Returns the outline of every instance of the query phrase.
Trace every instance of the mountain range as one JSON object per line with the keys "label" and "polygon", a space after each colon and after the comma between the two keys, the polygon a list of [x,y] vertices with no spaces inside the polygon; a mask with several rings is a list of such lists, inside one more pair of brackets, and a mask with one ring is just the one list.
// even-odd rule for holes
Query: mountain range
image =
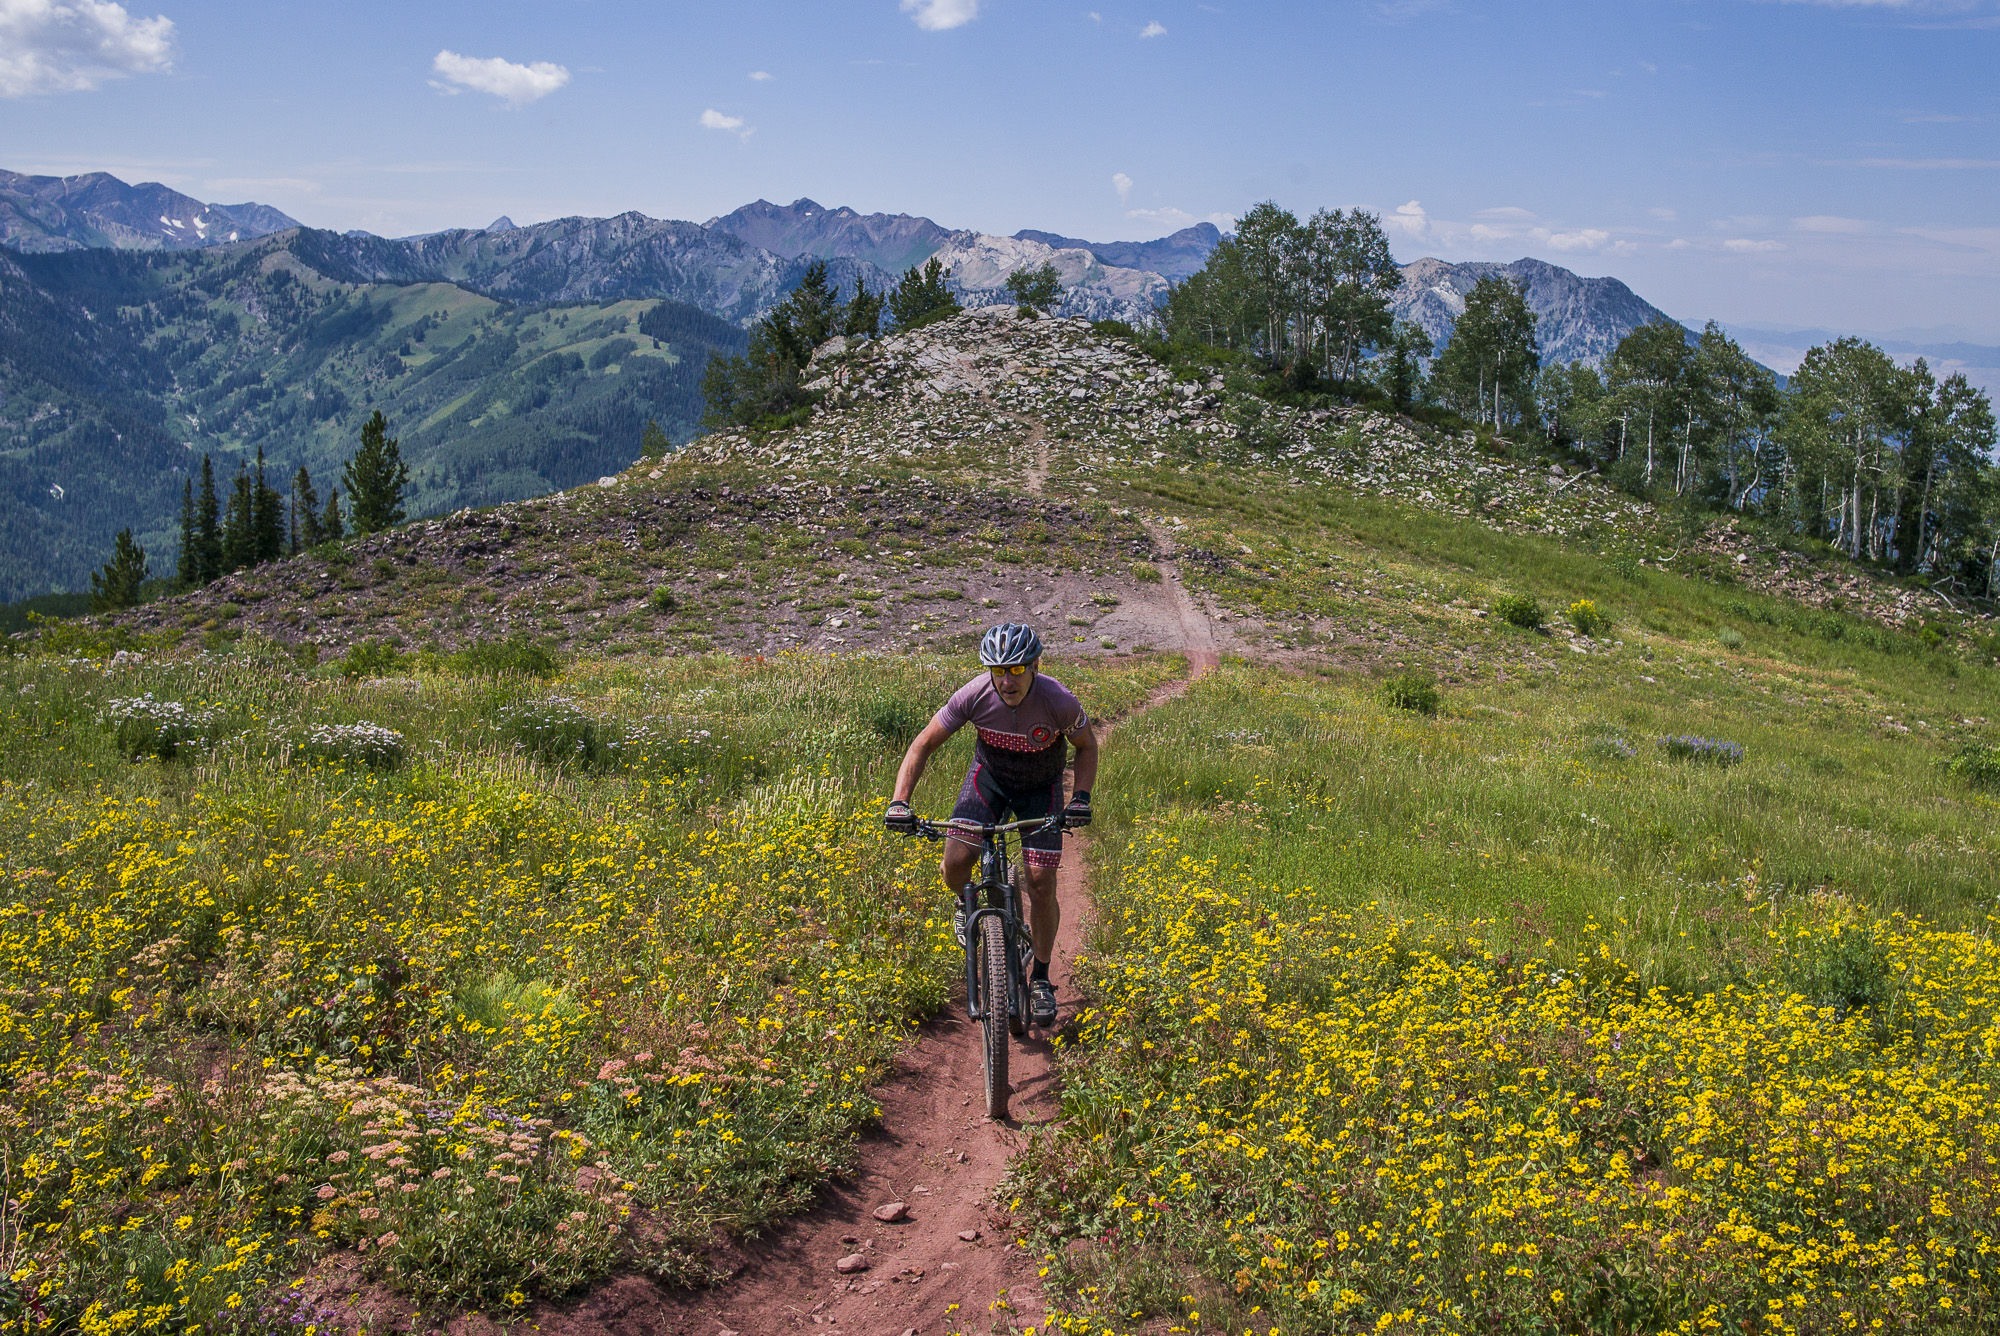
{"label": "mountain range", "polygon": [[[569,488],[629,463],[648,419],[685,441],[701,414],[700,377],[709,355],[742,351],[747,327],[821,261],[841,287],[886,288],[914,263],[940,258],[966,306],[1005,303],[1004,280],[1017,268],[1052,263],[1067,286],[1061,315],[1144,322],[1175,280],[1198,270],[1223,234],[1204,223],[1149,242],[1097,242],[1031,229],[1009,237],[944,227],[924,217],[760,200],[701,224],[626,214],[445,230],[401,239],[312,229],[263,204],[209,205],[156,183],[131,186],[102,173],[67,178],[0,176],[0,600],[79,586],[128,524],[165,570],[183,484],[208,453],[226,476],[261,449],[279,481],[303,463],[326,486],[369,413],[384,411],[413,468],[412,515],[483,505]],[[1502,271],[1523,279],[1551,359],[1601,358],[1630,327],[1664,315],[1613,278],[1585,278],[1540,261],[1458,266],[1427,258],[1405,267],[1397,312],[1445,336],[1479,275]]]}
{"label": "mountain range", "polygon": [[276,209],[254,203],[231,205],[205,203],[157,183],[130,185],[104,172],[65,177],[33,176],[0,170],[0,245],[24,253],[71,250],[98,247],[120,249],[188,249],[261,236],[302,225]]}

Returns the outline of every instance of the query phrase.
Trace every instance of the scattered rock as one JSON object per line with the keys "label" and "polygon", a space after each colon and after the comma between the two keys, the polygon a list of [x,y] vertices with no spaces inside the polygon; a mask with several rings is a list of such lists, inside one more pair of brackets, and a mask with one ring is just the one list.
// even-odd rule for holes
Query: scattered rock
{"label": "scattered rock", "polygon": [[981,1236],[981,1231],[975,1228],[961,1231],[957,1234],[960,1240],[968,1243],[977,1241]]}
{"label": "scattered rock", "polygon": [[835,1270],[839,1273],[845,1275],[851,1275],[867,1270],[871,1265],[867,1258],[857,1252],[843,1257],[836,1261]]}
{"label": "scattered rock", "polygon": [[882,1223],[892,1223],[905,1219],[908,1214],[908,1204],[902,1201],[894,1201],[879,1206],[872,1211],[873,1217]]}

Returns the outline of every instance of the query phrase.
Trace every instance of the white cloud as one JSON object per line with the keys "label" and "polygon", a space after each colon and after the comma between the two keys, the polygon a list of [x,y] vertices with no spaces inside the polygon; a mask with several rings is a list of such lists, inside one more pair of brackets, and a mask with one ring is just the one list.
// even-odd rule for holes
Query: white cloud
{"label": "white cloud", "polygon": [[1111,180],[1121,202],[1125,202],[1128,198],[1134,183],[1131,177],[1122,172],[1113,173]]}
{"label": "white cloud", "polygon": [[1876,225],[1867,221],[1836,216],[1821,215],[1796,218],[1792,220],[1792,226],[1798,231],[1827,235],[1864,235],[1876,231]]}
{"label": "white cloud", "polygon": [[1139,33],[1140,38],[1145,39],[1167,35],[1167,29],[1156,21],[1150,21]]}
{"label": "white cloud", "polygon": [[1418,200],[1410,200],[1382,218],[1384,227],[1414,239],[1421,238],[1428,232],[1429,222],[1427,212]]}
{"label": "white cloud", "polygon": [[1087,17],[1094,22],[1102,23],[1102,15],[1097,11],[1087,11]]}
{"label": "white cloud", "polygon": [[104,80],[171,69],[174,23],[164,16],[136,20],[120,4],[99,0],[0,0],[0,97],[11,98],[95,89]]}
{"label": "white cloud", "polygon": [[1125,216],[1129,219],[1174,231],[1180,230],[1204,221],[1209,222],[1225,232],[1232,231],[1237,220],[1233,214],[1218,212],[1197,216],[1172,206],[1156,209],[1142,209],[1128,210]]}
{"label": "white cloud", "polygon": [[954,29],[972,21],[978,14],[979,0],[900,0],[900,12],[912,15],[917,27],[927,31],[941,31]]}
{"label": "white cloud", "polygon": [[571,78],[568,68],[548,62],[518,64],[498,57],[480,58],[461,55],[447,49],[440,51],[434,59],[433,69],[440,79],[430,81],[432,86],[452,95],[467,90],[490,94],[516,106],[533,102],[565,86]]}
{"label": "white cloud", "polygon": [[1560,252],[1594,252],[1606,249],[1612,245],[1610,234],[1604,230],[1586,228],[1570,232],[1553,232],[1548,235],[1547,244]]}
{"label": "white cloud", "polygon": [[747,77],[752,81],[761,82],[772,81],[776,77],[765,71],[760,70],[751,72]]}
{"label": "white cloud", "polygon": [[1676,238],[1666,244],[1665,250],[1683,250],[1692,248],[1692,243],[1684,238]]}
{"label": "white cloud", "polygon": [[1670,207],[1656,206],[1648,209],[1648,213],[1656,219],[1667,222],[1677,221],[1678,217],[1677,211]]}
{"label": "white cloud", "polygon": [[1733,253],[1745,254],[1774,252],[1786,249],[1783,243],[1768,239],[1757,240],[1737,238],[1725,240],[1722,244],[1725,249]]}
{"label": "white cloud", "polygon": [[744,117],[726,115],[713,108],[703,110],[698,119],[698,124],[705,129],[735,133],[740,138],[747,141],[755,132],[754,127],[746,127]]}

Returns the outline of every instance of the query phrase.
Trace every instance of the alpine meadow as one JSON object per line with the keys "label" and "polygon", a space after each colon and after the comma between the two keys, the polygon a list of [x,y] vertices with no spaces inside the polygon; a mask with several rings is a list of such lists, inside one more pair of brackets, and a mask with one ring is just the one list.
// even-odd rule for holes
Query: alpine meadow
{"label": "alpine meadow", "polygon": [[[2000,1334],[2000,439],[1992,404],[1989,94],[1991,4],[1585,7],[1527,26],[1468,3],[1056,13],[954,0],[758,12],[296,12],[274,25],[231,23],[212,6],[0,4],[0,117],[18,158],[0,185],[0,1336],[874,1336],[1787,1336]],[[775,182],[949,209],[1012,233],[755,193]]]}

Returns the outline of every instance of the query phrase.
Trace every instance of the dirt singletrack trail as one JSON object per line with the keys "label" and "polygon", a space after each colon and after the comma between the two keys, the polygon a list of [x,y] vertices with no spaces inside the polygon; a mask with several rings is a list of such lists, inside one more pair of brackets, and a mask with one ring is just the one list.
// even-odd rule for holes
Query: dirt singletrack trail
{"label": "dirt singletrack trail", "polygon": [[[990,1331],[995,1316],[1012,1326],[1038,1325],[1043,1311],[1036,1260],[1000,1227],[1005,1214],[993,1195],[1030,1131],[1061,1116],[1051,1036],[1073,1023],[1082,1002],[1072,972],[1090,921],[1087,834],[1070,836],[1057,890],[1064,911],[1051,972],[1060,1001],[1057,1024],[1011,1046],[1011,1118],[991,1123],[983,1114],[980,1032],[957,997],[923,1026],[876,1093],[883,1110],[879,1125],[862,1137],[853,1171],[824,1188],[815,1209],[780,1224],[763,1238],[731,1247],[714,1261],[733,1272],[732,1278],[704,1291],[668,1291],[641,1277],[624,1277],[569,1305],[551,1306],[535,1316],[544,1336],[722,1336],[785,1336],[806,1331],[929,1336]],[[1217,665],[1219,657],[1208,619],[1180,581],[1170,536],[1153,528],[1164,589],[1176,617],[1179,642],[1166,645],[1187,655],[1189,673],[1157,689],[1128,719],[1173,699]],[[1031,428],[1026,444],[1035,453],[1027,483],[1039,492],[1049,474],[1044,425],[1034,418],[1012,415]],[[836,1264],[859,1255],[866,1269],[842,1274]],[[876,1212],[902,1202],[901,1218],[884,1222]],[[1100,746],[1109,742],[1116,729],[1099,724]]]}

